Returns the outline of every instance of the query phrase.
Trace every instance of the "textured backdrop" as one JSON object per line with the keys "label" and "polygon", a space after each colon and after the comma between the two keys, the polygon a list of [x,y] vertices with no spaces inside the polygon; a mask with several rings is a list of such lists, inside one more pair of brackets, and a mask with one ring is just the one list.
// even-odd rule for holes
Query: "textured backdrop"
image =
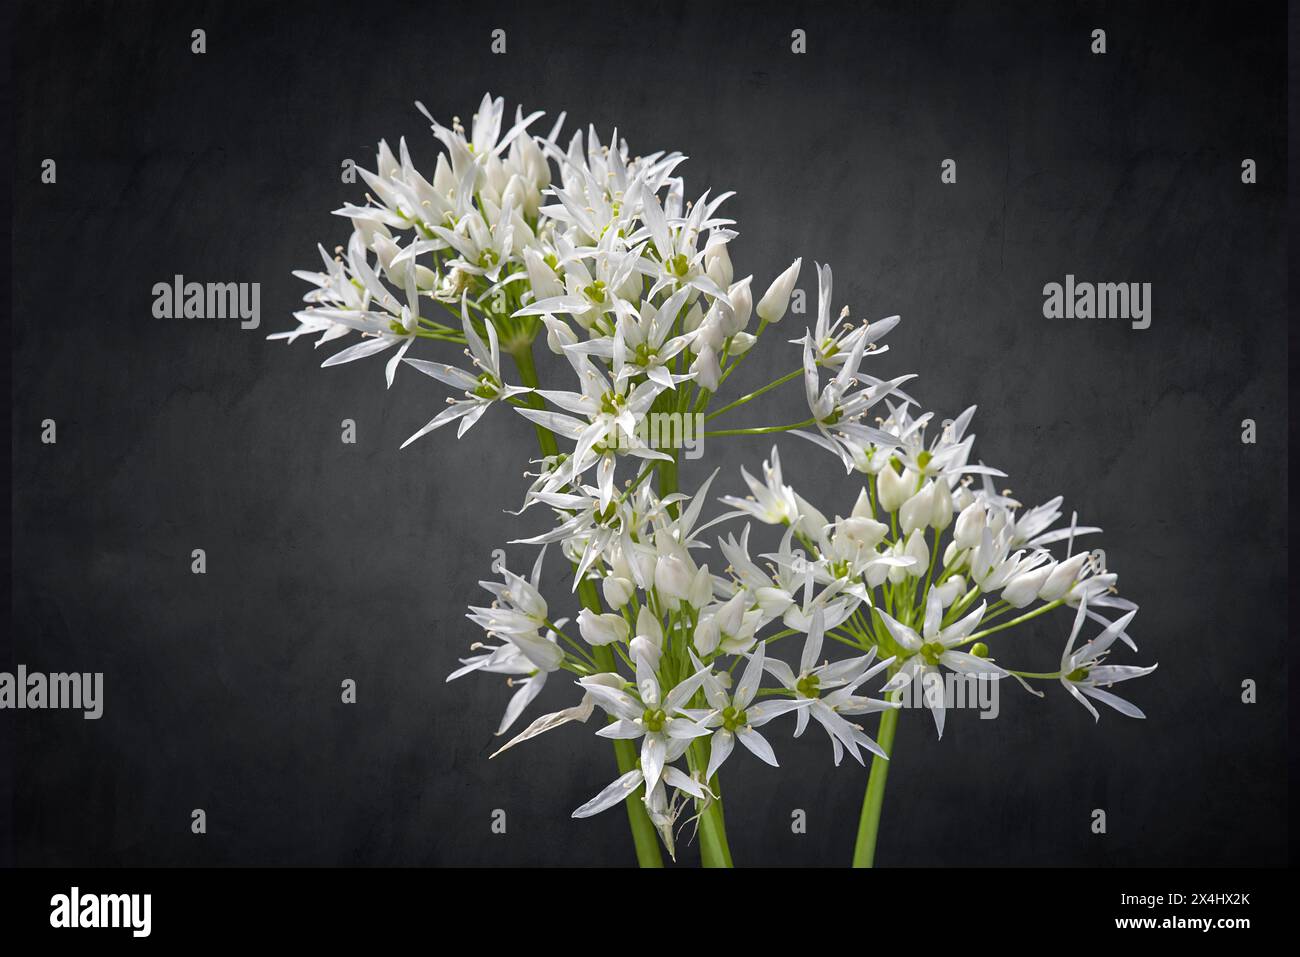
{"label": "textured backdrop", "polygon": [[[444,389],[410,373],[385,392],[381,359],[321,371],[323,352],[264,340],[286,327],[305,285],[288,275],[348,235],[333,209],[364,191],[339,182],[344,158],[371,167],[378,139],[403,136],[430,167],[436,144],[413,99],[441,118],[470,115],[484,91],[626,136],[633,150],[681,149],[688,191],[735,189],[733,261],[760,289],[797,254],[813,301],[812,260],[834,265],[837,296],[857,317],[904,316],[872,373],[921,372],[915,393],[943,416],[976,402],[977,450],[1028,503],[1060,494],[1094,525],[1126,595],[1139,602],[1137,659],[1161,668],[1132,690],[1148,721],[1105,713],[1099,726],[1058,688],[1040,701],[1007,686],[997,722],[958,714],[940,743],[927,716],[905,713],[885,806],[880,864],[1188,865],[1282,863],[1285,853],[1286,542],[1285,9],[1281,4],[635,4],[275,5],[45,2],[19,12],[15,55],[12,663],[43,671],[104,671],[105,717],[91,722],[72,712],[0,713],[5,859],[22,864],[625,864],[633,858],[622,811],[573,822],[568,813],[614,776],[610,748],[570,727],[487,762],[507,692],[495,678],[442,682],[477,630],[461,617],[497,547],[513,537],[532,429],[497,408],[459,444],[448,433],[397,449],[443,403]],[[724,774],[731,844],[739,864],[847,864],[866,775],[852,762],[835,769],[819,729],[796,741],[774,725],[779,773],[742,754]],[[1153,324],[1043,318],[1042,286],[1065,278],[1153,283]],[[260,282],[262,325],[152,317],[152,285],[180,273],[191,281]],[[781,437],[789,479],[824,510],[848,512],[859,487],[811,445]],[[683,471],[685,489],[722,464],[718,493],[740,491],[737,466],[759,464],[771,440],[719,440]],[[736,377],[743,392],[795,367],[796,317],[765,338]],[[1053,668],[1070,623],[1061,612],[1016,633],[1031,663]],[[803,406],[797,386],[749,406],[735,425],[786,420]],[[573,691],[554,680],[532,714],[571,702]],[[507,30],[508,53],[489,53],[490,30]],[[190,574],[191,549],[206,549],[208,574]],[[206,809],[208,834],[190,834],[191,809]],[[358,704],[339,703],[342,679],[357,680]],[[508,834],[489,832],[492,809],[508,811]],[[1258,421],[1258,444],[1240,442],[1242,419]],[[57,159],[57,184],[40,183],[42,159]],[[791,29],[807,30],[808,53],[790,52]],[[40,443],[44,418],[58,421],[58,444]],[[1096,807],[1107,809],[1109,834],[1088,829]],[[1090,53],[1092,29],[1107,30],[1107,54]],[[1243,679],[1258,682],[1258,704],[1240,703]],[[808,834],[790,833],[794,808],[808,812]],[[939,182],[943,159],[957,160],[957,184]],[[355,446],[338,440],[345,417],[359,426]],[[207,53],[190,53],[193,28],[207,30]],[[1241,183],[1242,159],[1257,161],[1258,183]]]}

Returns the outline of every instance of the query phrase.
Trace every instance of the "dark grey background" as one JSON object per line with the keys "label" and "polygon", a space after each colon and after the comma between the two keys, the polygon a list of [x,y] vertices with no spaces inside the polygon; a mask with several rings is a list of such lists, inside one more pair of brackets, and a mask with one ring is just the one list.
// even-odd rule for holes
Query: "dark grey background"
{"label": "dark grey background", "polygon": [[[348,234],[330,210],[363,192],[338,180],[343,158],[370,166],[378,139],[404,136],[431,169],[435,141],[411,101],[468,118],[485,90],[607,132],[616,123],[636,151],[681,149],[689,192],[734,188],[735,267],[761,287],[794,257],[830,263],[838,295],[860,317],[905,316],[873,371],[922,373],[916,393],[944,416],[977,402],[978,449],[1029,503],[1059,493],[1095,524],[1125,594],[1143,605],[1134,632],[1158,673],[1125,689],[1150,715],[1140,723],[1107,712],[1099,725],[1058,689],[1040,702],[1008,686],[997,722],[959,714],[940,743],[927,716],[904,715],[878,854],[881,864],[1281,864],[1286,852],[1285,9],[1279,4],[1029,4],[615,5],[25,4],[16,24],[13,363],[13,665],[106,673],[106,715],[97,723],[59,712],[2,714],[5,860],[22,864],[624,864],[631,860],[622,811],[577,823],[568,813],[615,775],[609,746],[572,727],[488,763],[506,691],[495,678],[442,682],[476,631],[461,617],[497,546],[512,537],[531,429],[497,409],[459,443],[444,434],[398,453],[398,445],[442,404],[444,390],[409,371],[386,393],[379,359],[321,371],[322,352],[263,340],[288,325],[304,286],[289,275]],[[794,742],[783,724],[773,734],[780,772],[738,753],[723,776],[738,863],[847,864],[866,775],[853,763],[835,769],[819,729]],[[1154,326],[1043,319],[1041,286],[1070,272],[1082,279],[1154,283]],[[261,282],[263,326],[152,318],[152,286],[178,272],[193,280]],[[849,510],[858,487],[810,445],[782,439],[790,479],[829,512]],[[720,463],[719,492],[739,490],[738,464],[758,465],[770,441],[717,441],[682,477],[688,488]],[[1053,667],[1070,622],[1065,614],[1016,632],[1003,647],[1025,666]],[[751,388],[795,366],[789,319],[734,378]],[[734,419],[737,425],[802,418],[797,387]],[[508,55],[489,55],[491,28],[508,29]],[[557,677],[540,709],[575,699]],[[42,158],[58,160],[58,185],[38,183]],[[808,30],[808,54],[789,53],[791,28]],[[1259,421],[1259,444],[1240,444],[1242,418]],[[491,809],[508,810],[508,835],[489,833]],[[359,704],[339,703],[340,680],[358,681]],[[1088,52],[1093,27],[1108,30],[1108,54]],[[189,573],[192,548],[207,549],[208,575]],[[58,445],[39,444],[44,417],[58,420]],[[358,421],[358,445],[339,443],[341,419]],[[1094,807],[1108,810],[1109,834],[1089,833]],[[940,185],[939,163],[958,160],[958,184]],[[1259,704],[1239,703],[1242,679],[1258,681]],[[209,834],[190,835],[194,807],[208,811]],[[1258,161],[1258,185],[1240,183],[1242,158]],[[792,809],[808,811],[808,834],[790,834]],[[207,29],[207,55],[189,53],[194,27]]]}

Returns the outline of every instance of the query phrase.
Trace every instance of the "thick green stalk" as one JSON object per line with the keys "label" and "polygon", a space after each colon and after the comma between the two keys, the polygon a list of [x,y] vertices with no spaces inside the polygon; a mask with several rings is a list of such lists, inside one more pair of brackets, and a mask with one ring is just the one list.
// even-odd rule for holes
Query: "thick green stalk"
{"label": "thick green stalk", "polygon": [[[639,867],[647,868],[663,868],[663,863],[658,836],[641,800],[644,790],[644,785],[625,802]],[[517,366],[522,384],[531,388],[539,386],[530,344],[511,352]],[[637,767],[638,755],[634,743],[629,740],[615,740],[613,744],[620,776]],[[599,598],[594,581],[586,578],[577,589],[583,606],[596,613],[602,612]],[[558,449],[554,433],[537,424],[538,443],[543,455],[555,455]],[[611,649],[606,646],[593,648],[593,658],[601,671],[614,672],[616,667]],[[544,408],[544,401],[534,393],[528,393],[525,397],[534,408]]]}
{"label": "thick green stalk", "polygon": [[[716,799],[706,803],[697,799],[696,806],[700,814],[698,823],[701,852],[701,862],[704,867],[717,868],[730,868],[734,866],[727,838],[720,787],[716,773],[707,785]],[[710,755],[710,746],[703,738],[692,741],[688,753],[688,760],[692,770],[702,773],[707,769]]]}
{"label": "thick green stalk", "polygon": [[[644,788],[643,784],[624,803],[633,837],[638,864],[641,868],[660,868],[664,866],[657,832],[649,818],[643,802]],[[636,768],[639,756],[634,742],[625,738],[613,741],[620,776]],[[616,668],[612,651],[607,645],[593,648],[595,662],[603,671],[614,672]],[[586,586],[590,586],[590,596],[581,596],[584,605],[599,614],[600,610],[594,584],[587,580],[580,588],[580,594]]]}
{"label": "thick green stalk", "polygon": [[[704,867],[728,868],[733,866],[725,830],[720,794],[716,774],[709,786],[718,799],[700,808],[699,824],[701,861]],[[662,497],[678,491],[676,454],[671,461],[658,461],[657,466],[659,473],[659,492]],[[694,765],[701,773],[708,768],[709,748],[703,741],[698,740],[692,743],[690,750]],[[671,509],[676,515],[677,509],[674,505]],[[703,802],[697,801],[697,808]]]}
{"label": "thick green stalk", "polygon": [[[873,867],[881,812],[890,762],[877,755],[873,755],[853,856],[853,868]],[[899,713],[899,709],[890,709],[882,713],[877,743],[892,758]]]}
{"label": "thick green stalk", "polygon": [[[511,354],[518,370],[521,383],[526,387],[537,389],[538,379],[534,362],[531,343],[512,350]],[[534,423],[542,456],[555,456],[558,451],[555,435],[552,431],[539,424]],[[535,409],[543,409],[545,404],[542,398],[532,391],[519,397],[529,406]]]}

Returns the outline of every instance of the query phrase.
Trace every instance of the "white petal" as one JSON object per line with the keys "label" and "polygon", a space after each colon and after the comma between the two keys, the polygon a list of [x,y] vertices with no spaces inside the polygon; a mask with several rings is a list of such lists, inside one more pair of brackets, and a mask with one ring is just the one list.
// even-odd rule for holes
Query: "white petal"
{"label": "white petal", "polygon": [[775,755],[769,743],[761,734],[749,727],[738,729],[736,736],[745,747],[762,760],[772,766],[779,766]]}
{"label": "white petal", "polygon": [[619,777],[592,799],[574,811],[572,817],[583,818],[592,816],[610,808],[630,797],[644,780],[641,770],[635,769]]}

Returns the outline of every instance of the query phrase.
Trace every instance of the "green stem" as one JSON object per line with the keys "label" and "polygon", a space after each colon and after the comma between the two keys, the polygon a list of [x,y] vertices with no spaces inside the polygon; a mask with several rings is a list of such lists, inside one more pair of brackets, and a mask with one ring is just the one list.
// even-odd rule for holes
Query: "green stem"
{"label": "green stem", "polygon": [[[699,862],[706,867],[732,867],[731,848],[727,842],[727,823],[723,818],[723,797],[718,784],[718,775],[714,775],[707,788],[719,797],[717,801],[704,800],[708,803],[702,806],[701,800],[694,803],[699,808]],[[702,740],[694,740],[691,745],[694,752],[694,765],[702,771],[708,767],[708,746]]]}
{"label": "green stem", "polygon": [[[643,868],[662,868],[663,864],[658,835],[646,811],[643,801],[644,789],[644,784],[624,802],[633,838],[638,865]],[[636,768],[639,756],[634,742],[626,739],[617,739],[613,743],[620,776]],[[579,596],[583,606],[596,613],[600,613],[600,604],[595,585],[590,579],[585,579],[579,586]],[[610,646],[598,646],[593,649],[593,656],[598,667],[605,672],[616,672],[616,666]]]}
{"label": "green stem", "polygon": [[[678,471],[677,461],[675,457],[671,460],[657,460],[655,464],[659,478],[659,494],[661,498],[665,497],[678,491],[677,475]],[[668,507],[674,517],[679,513],[675,504]]]}
{"label": "green stem", "polygon": [[[642,797],[645,791],[643,786],[624,802],[633,838],[638,865],[644,868],[662,868],[663,864],[658,835],[646,812]],[[530,344],[511,352],[524,385],[536,389],[538,381]],[[614,740],[613,744],[620,776],[636,768],[639,757],[634,743],[629,740]],[[578,586],[579,597],[584,607],[599,614],[601,606],[595,583],[590,579],[584,579]],[[592,659],[602,672],[617,672],[612,650],[607,646],[593,648]],[[556,455],[558,450],[554,433],[538,424],[537,431],[539,446],[543,455]],[[541,398],[534,393],[528,393],[527,398],[532,400],[535,408],[545,407]]]}
{"label": "green stem", "polygon": [[[534,362],[531,343],[511,351],[522,385],[536,390],[539,383]],[[542,456],[552,456],[557,455],[558,449],[554,433],[540,424],[534,423]],[[541,397],[534,392],[523,393],[521,398],[530,407],[536,409],[545,409],[545,404]]]}
{"label": "green stem", "polygon": [[706,422],[732,409],[742,405],[757,397],[794,379],[803,375],[804,370],[800,369],[776,380],[710,413],[706,417]]}
{"label": "green stem", "polygon": [[[702,808],[697,800],[697,806],[700,810],[699,829],[701,840],[701,862],[704,867],[717,868],[729,868],[733,866],[726,835],[722,809],[720,789],[715,775],[709,785],[718,800],[704,800],[708,802]],[[675,457],[670,461],[657,461],[659,475],[659,492],[662,497],[678,491],[677,472],[677,462]],[[701,773],[708,768],[709,748],[703,741],[697,740],[691,743],[689,760]],[[677,515],[676,506],[670,509]]]}
{"label": "green stem", "polygon": [[997,632],[1030,620],[1056,608],[1065,603],[1063,599],[1058,599],[1021,616],[996,626],[977,632],[961,642],[959,647],[975,642],[982,638]]}
{"label": "green stem", "polygon": [[708,431],[704,433],[704,437],[714,437],[738,435],[756,435],[788,431],[808,427],[816,424],[816,418],[810,418],[804,421],[787,425],[726,430]]}
{"label": "green stem", "polygon": [[[728,368],[723,371],[719,381],[719,386],[721,386],[744,359],[756,349],[752,346],[748,351],[738,356],[733,360]],[[756,340],[760,338],[768,324],[768,320],[761,320],[754,335]],[[727,348],[730,349],[730,341],[728,341]]]}
{"label": "green stem", "polygon": [[[873,867],[879,828],[879,824],[890,761],[874,754],[864,799],[853,858],[853,868]],[[893,749],[900,709],[891,709],[882,713],[879,730],[878,743],[888,756],[893,757]]]}

